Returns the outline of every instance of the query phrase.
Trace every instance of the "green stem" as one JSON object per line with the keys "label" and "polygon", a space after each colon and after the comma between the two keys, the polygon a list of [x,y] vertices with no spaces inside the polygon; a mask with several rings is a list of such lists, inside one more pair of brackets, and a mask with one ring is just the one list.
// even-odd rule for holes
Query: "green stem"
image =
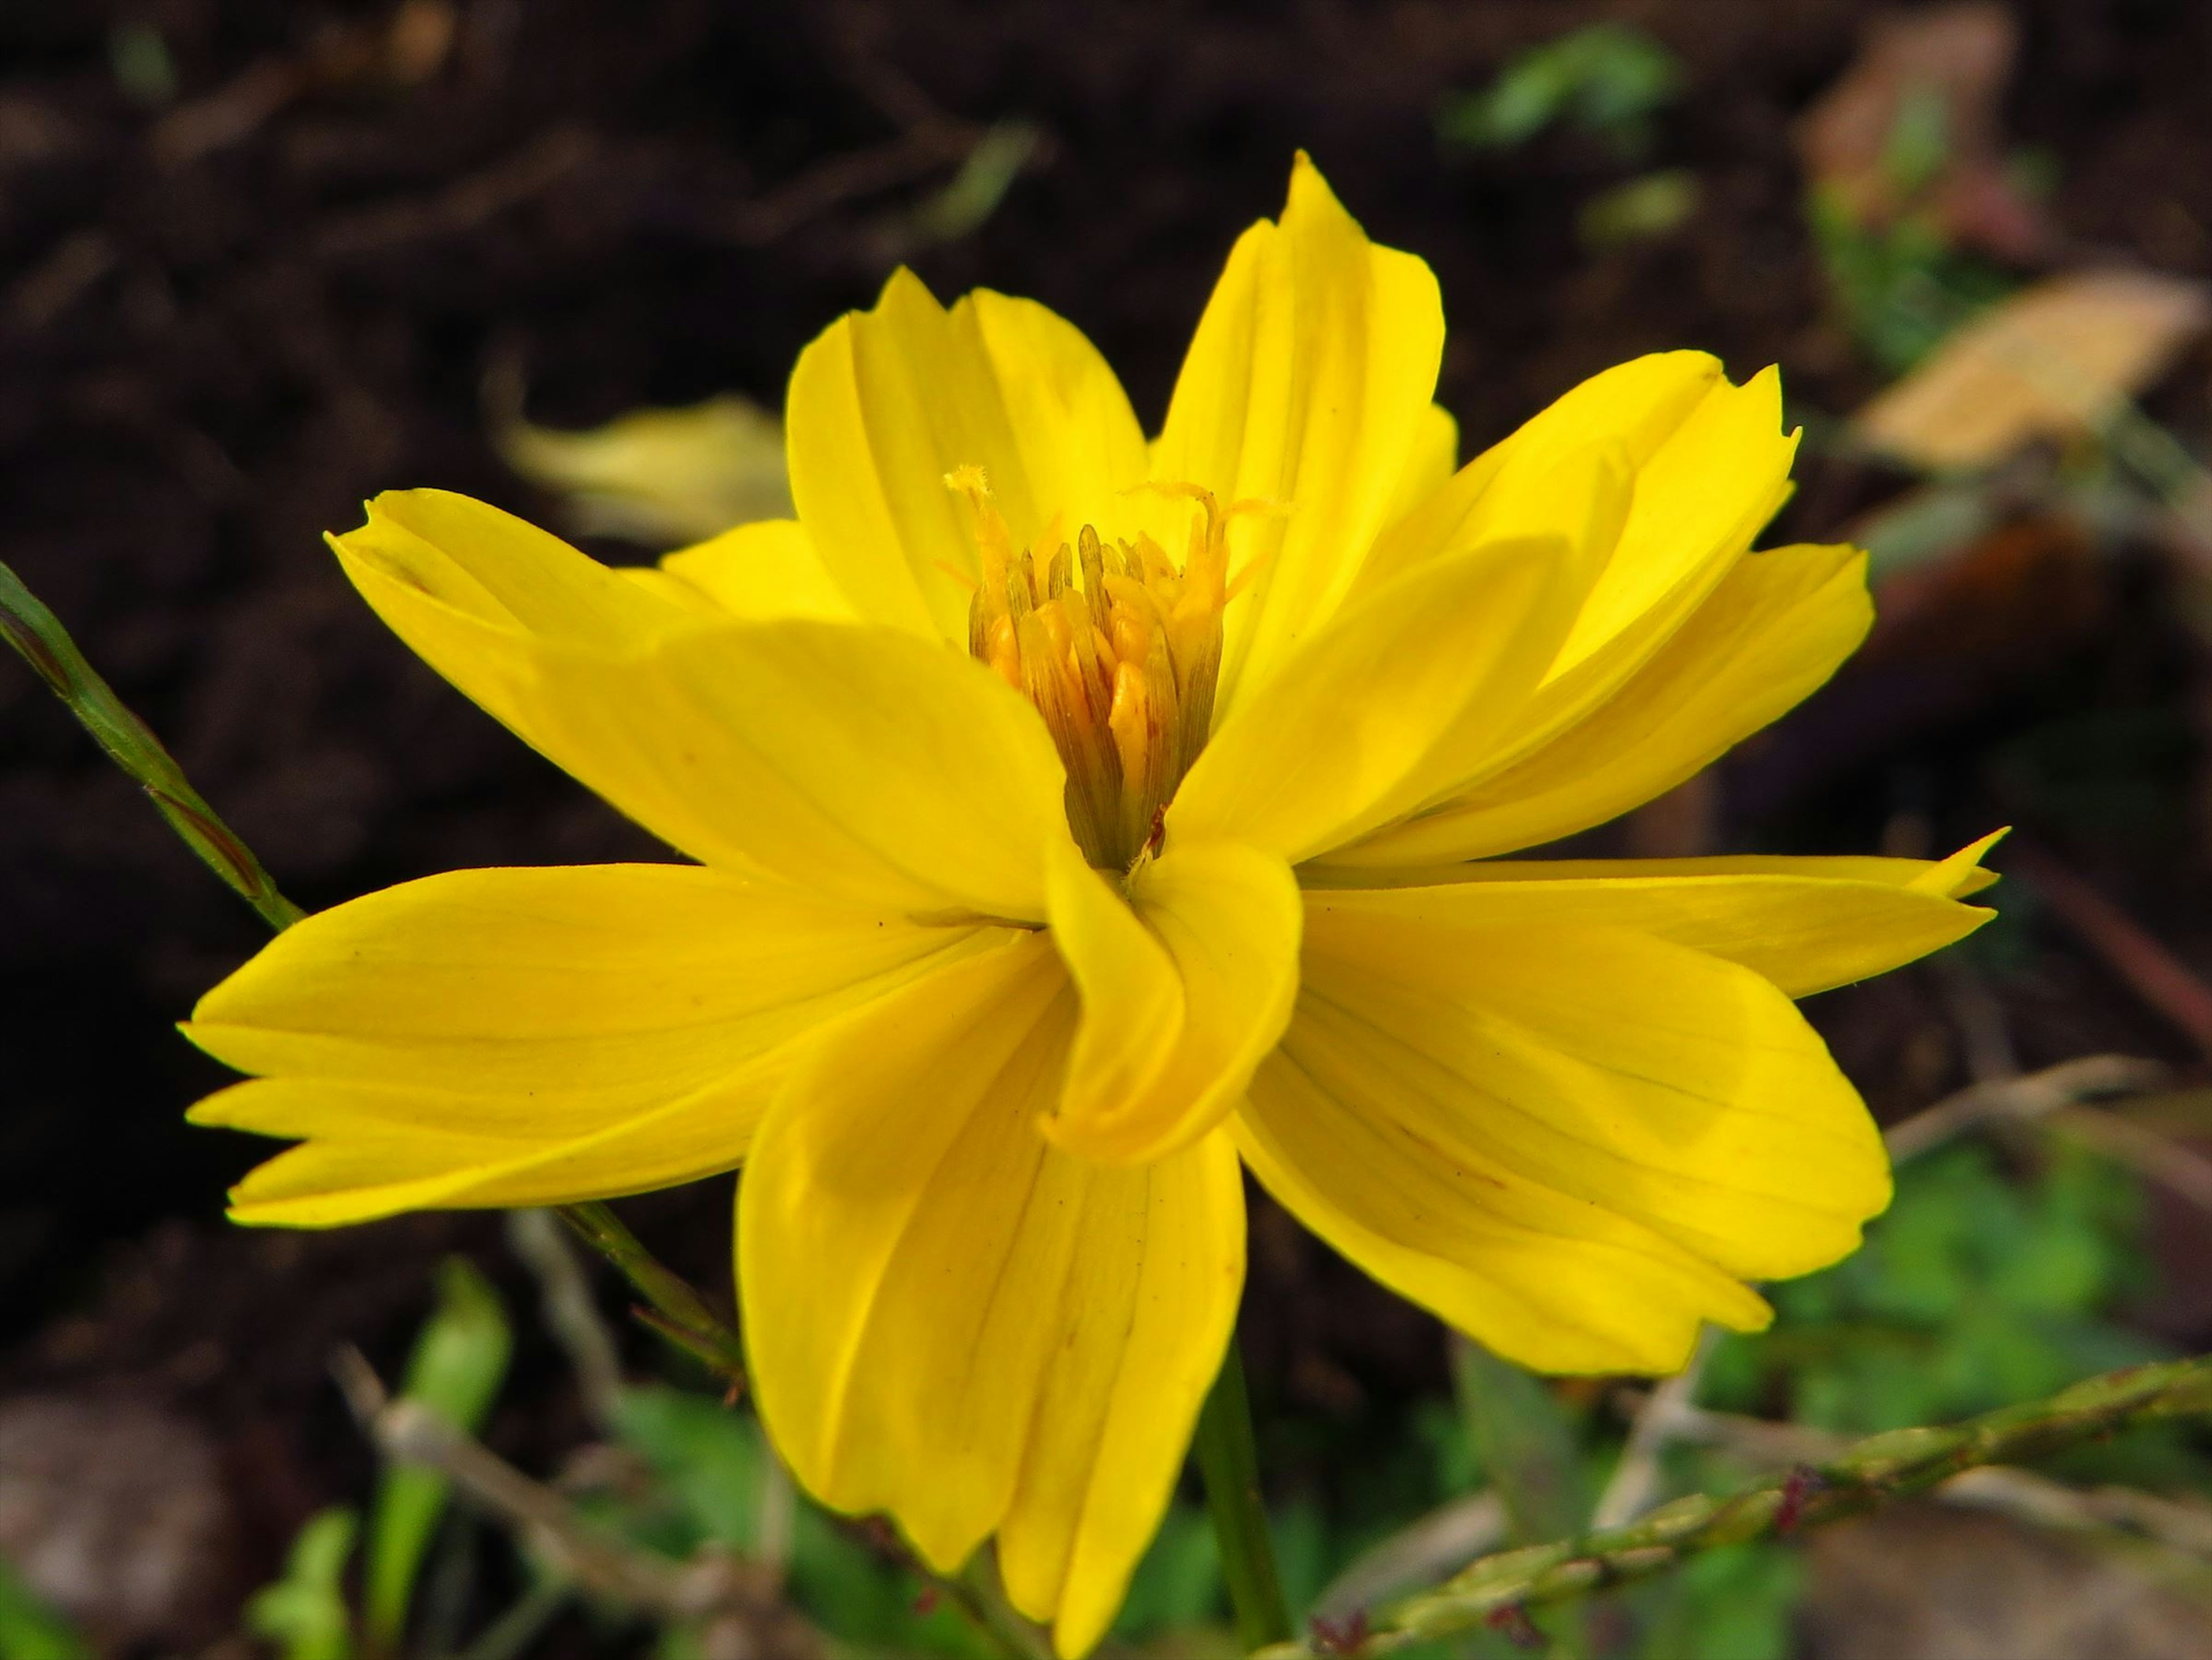
{"label": "green stem", "polygon": [[30,592],[4,563],[0,563],[0,634],[24,658],[110,757],[143,789],[167,822],[207,865],[278,932],[300,921],[305,913],[284,897],[254,855],[190,784],[180,768],[149,729],[127,708],[88,663],[52,612]]}
{"label": "green stem", "polygon": [[[1330,1654],[1362,1660],[1509,1620],[1525,1620],[1526,1612],[1673,1569],[1703,1550],[1790,1535],[1797,1529],[1847,1517],[1930,1487],[1966,1468],[2038,1458],[2144,1421],[2212,1415],[2212,1355],[2093,1377],[2049,1399],[2014,1407],[1948,1427],[1904,1429],[1862,1440],[1820,1466],[1807,1465],[1729,1499],[1695,1494],[1675,1501],[1628,1525],[1482,1558],[1437,1589],[1380,1611],[1370,1633],[1355,1644],[1331,1644]],[[1263,1660],[1288,1660],[1321,1651],[1309,1645],[1284,1643],[1268,1651]]]}
{"label": "green stem", "polygon": [[581,1238],[617,1268],[649,1305],[636,1310],[638,1317],[734,1384],[744,1377],[744,1357],[740,1335],[713,1311],[696,1289],[655,1258],[605,1202],[586,1201],[556,1207],[556,1213]]}
{"label": "green stem", "polygon": [[1279,1579],[1259,1479],[1249,1402],[1239,1347],[1232,1335],[1219,1372],[1201,1410],[1194,1443],[1241,1644],[1248,1652],[1289,1640],[1291,1629]]}

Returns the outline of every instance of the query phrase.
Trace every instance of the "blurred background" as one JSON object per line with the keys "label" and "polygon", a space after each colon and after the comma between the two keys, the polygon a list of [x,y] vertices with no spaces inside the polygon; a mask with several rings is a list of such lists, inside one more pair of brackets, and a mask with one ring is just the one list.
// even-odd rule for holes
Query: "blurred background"
{"label": "blurred background", "polygon": [[[465,489],[631,562],[778,506],[782,380],[803,344],[908,262],[944,297],[983,283],[1048,302],[1097,341],[1155,424],[1192,325],[1237,232],[1279,207],[1292,150],[1308,148],[1371,234],[1433,264],[1452,328],[1440,389],[1471,456],[1587,374],[1651,349],[1708,348],[1740,379],[1777,361],[1803,439],[1797,495],[1769,539],[1856,539],[1873,550],[1882,620],[1863,656],[1807,706],[1696,782],[1578,844],[1587,852],[1945,852],[2006,823],[2000,921],[1947,958],[1808,1005],[1907,1158],[1897,1205],[1860,1258],[1779,1292],[1778,1328],[1711,1355],[1700,1423],[1650,1472],[1661,1488],[1714,1487],[1843,1435],[1984,1411],[2133,1360],[2212,1348],[2212,11],[2197,0],[2039,0],[1882,10],[1850,0],[1079,4],[1072,1],[9,0],[0,5],[0,549],[296,899],[311,908],[454,866],[656,857],[656,848],[434,679],[356,601],[319,539],[386,486]],[[27,672],[0,660],[0,1654],[470,1655],[993,1651],[901,1564],[895,1543],[796,1508],[719,1383],[624,1323],[611,1282],[580,1304],[558,1236],[481,1216],[418,1218],[319,1237],[238,1232],[221,1220],[222,1192],[263,1150],[179,1117],[222,1078],[171,1026],[261,935]],[[2174,1430],[2077,1454],[2052,1494],[1915,1505],[1796,1544],[1730,1553],[1547,1631],[1484,1633],[1471,1648],[1714,1659],[2212,1655],[2212,1459]],[[1376,1289],[1261,1201],[1245,1319],[1269,1494],[1292,1596],[1340,1639],[1364,1603],[1513,1537],[1572,1532],[1606,1485],[1639,1388],[1525,1384]],[[434,1391],[503,1456],[643,1551],[768,1561],[811,1625],[734,1639],[581,1584],[510,1528],[380,1476],[328,1372],[340,1343]],[[1196,1489],[1174,1511],[1115,1640],[1168,1655],[1232,1651]],[[623,1204],[651,1245],[726,1299],[727,1182]],[[1433,1559],[1397,1531],[1426,1516]]]}

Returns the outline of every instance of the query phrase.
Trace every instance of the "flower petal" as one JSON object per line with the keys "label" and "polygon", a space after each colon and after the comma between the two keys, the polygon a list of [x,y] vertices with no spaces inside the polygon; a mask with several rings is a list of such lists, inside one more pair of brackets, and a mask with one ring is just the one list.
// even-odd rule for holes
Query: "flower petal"
{"label": "flower petal", "polygon": [[[1613,927],[1461,927],[1354,912],[1310,912],[1299,1007],[1275,1063],[1261,1070],[1247,1113],[1333,1239],[1332,1207],[1396,1252],[1372,1272],[1413,1276],[1422,1297],[1459,1296],[1482,1314],[1501,1275],[1524,1300],[1577,1284],[1571,1263],[1557,1286],[1518,1284],[1542,1259],[1532,1251],[1509,1271],[1487,1262],[1467,1211],[1632,1249],[1637,1237],[1668,1274],[1644,1296],[1609,1292],[1620,1312],[1578,1312],[1580,1324],[1612,1318],[1643,1365],[1679,1360],[1699,1316],[1750,1317],[1749,1293],[1722,1295],[1713,1280],[1780,1278],[1828,1264],[1856,1246],[1862,1224],[1888,1201],[1888,1170],[1878,1132],[1820,1040],[1781,992],[1749,970],[1652,937]],[[1474,1334],[1510,1356],[1551,1366],[1542,1332],[1513,1330],[1510,1321]]]}
{"label": "flower petal", "polygon": [[[1034,708],[965,655],[888,629],[846,626],[796,616],[756,623],[721,620],[629,581],[490,508],[454,517],[449,547],[412,537],[398,563],[380,524],[379,501],[369,529],[337,542],[349,574],[386,622],[430,664],[550,759],[675,847],[738,874],[773,877],[860,904],[911,910],[970,909],[1021,919],[1042,917],[1044,846],[1066,837],[1061,764]],[[555,594],[520,613],[497,607],[489,581],[520,593],[537,565],[556,572]]]}
{"label": "flower petal", "polygon": [[1364,842],[1329,854],[1333,865],[1363,869],[1474,859],[1542,843],[1614,818],[1691,776],[1819,688],[1856,648],[1872,623],[1863,555],[1848,547],[1793,546],[1740,559],[1717,588],[1642,668],[1583,719],[1525,757]]}
{"label": "flower petal", "polygon": [[819,557],[804,526],[794,520],[769,520],[739,525],[700,544],[665,555],[656,567],[625,568],[620,574],[645,584],[665,598],[715,616],[757,621],[791,617],[848,622],[860,620]]}
{"label": "flower petal", "polygon": [[890,1511],[933,1567],[951,1572],[995,1528],[1011,1595],[1033,1617],[1058,1615],[1057,1645],[1071,1657],[1097,1640],[1165,1506],[1202,1398],[1227,1341],[1243,1273],[1243,1195],[1232,1152],[1218,1136],[1141,1169],[1097,1166],[1052,1149],[1035,1128],[1056,1089],[1076,1018],[1074,998],[1046,939],[1035,935],[959,964],[878,1004],[820,1049],[764,1122],[739,1189],[738,1262],[752,1381],[769,1432],[802,1483],[828,1505],[850,1512]]}
{"label": "flower petal", "polygon": [[1146,451],[1140,429],[1110,368],[1074,326],[1036,303],[981,290],[945,310],[909,271],[893,274],[873,310],[842,317],[804,351],[792,378],[787,414],[793,499],[823,562],[861,616],[965,644],[969,600],[980,565],[966,508],[945,488],[945,475],[963,465],[981,466],[1018,547],[1028,544],[1057,514],[1067,530],[1122,513],[1121,493],[1145,477]]}
{"label": "flower petal", "polygon": [[1578,583],[1565,544],[1551,538],[1489,544],[1420,566],[1351,605],[1291,656],[1287,670],[1255,689],[1222,723],[1180,786],[1164,821],[1169,839],[1242,840],[1297,862],[1329,850],[1413,808],[1443,781],[1434,769],[1440,747],[1479,749],[1510,728],[1571,620]]}
{"label": "flower petal", "polygon": [[233,1196],[238,1220],[323,1225],[426,1206],[514,1204],[639,1190],[730,1168],[742,1158],[758,1112],[796,1046],[857,1006],[1002,931],[919,927],[896,915],[833,907],[693,866],[640,865],[453,872],[375,893],[301,921],[201,1000],[185,1034],[215,1057],[258,1077],[199,1104],[193,1121],[307,1140],[252,1173]]}
{"label": "flower petal", "polygon": [[1237,243],[1197,329],[1152,459],[1155,479],[1206,487],[1224,503],[1257,498],[1287,510],[1274,516],[1240,519],[1231,531],[1241,568],[1254,573],[1249,597],[1229,608],[1218,708],[1230,711],[1245,690],[1261,685],[1341,602],[1372,542],[1392,513],[1410,457],[1434,447],[1436,429],[1431,406],[1444,333],[1435,277],[1418,257],[1371,245],[1303,154],[1295,164],[1282,220],[1256,223]]}
{"label": "flower petal", "polygon": [[1750,968],[1794,999],[1882,973],[1955,942],[1986,922],[1995,912],[1957,903],[1957,896],[1996,879],[1975,860],[1997,838],[1992,835],[1944,861],[1820,858],[1553,861],[1503,860],[1387,873],[1388,888],[1321,888],[1308,893],[1307,904],[1316,911],[1475,929],[1621,927],[1650,934]]}
{"label": "flower petal", "polygon": [[1296,994],[1302,906],[1295,879],[1281,859],[1237,844],[1176,844],[1133,873],[1126,902],[1071,851],[1053,890],[1052,933],[1081,995],[1083,1014],[1057,1110],[1042,1126],[1053,1143],[1087,1158],[1127,1164],[1158,1158],[1196,1141],[1230,1113],[1261,1058],[1282,1034]]}

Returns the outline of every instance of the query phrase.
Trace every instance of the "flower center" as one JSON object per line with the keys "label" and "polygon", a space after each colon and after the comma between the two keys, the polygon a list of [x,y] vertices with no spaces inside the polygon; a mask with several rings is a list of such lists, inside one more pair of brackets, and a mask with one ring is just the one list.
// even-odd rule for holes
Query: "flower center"
{"label": "flower center", "polygon": [[969,612],[969,649],[1037,707],[1066,768],[1066,806],[1072,832],[1091,865],[1119,873],[1158,845],[1166,806],[1209,735],[1222,649],[1224,608],[1236,591],[1226,582],[1228,519],[1257,503],[1220,508],[1211,493],[1191,484],[1149,486],[1200,505],[1180,568],[1148,535],[1109,544],[1087,523],[1069,544],[1055,516],[1031,547],[1016,551],[981,469],[971,465],[947,475],[945,483],[971,503],[982,572]]}

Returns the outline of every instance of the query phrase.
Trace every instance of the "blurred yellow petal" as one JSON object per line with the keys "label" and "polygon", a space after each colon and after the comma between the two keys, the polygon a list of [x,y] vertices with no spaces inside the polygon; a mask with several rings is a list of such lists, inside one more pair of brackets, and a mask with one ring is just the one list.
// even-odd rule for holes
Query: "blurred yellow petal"
{"label": "blurred yellow petal", "polygon": [[1296,862],[1326,852],[1414,807],[1447,779],[1434,771],[1439,745],[1481,748],[1487,736],[1510,729],[1572,617],[1571,565],[1558,541],[1532,540],[1492,544],[1419,566],[1346,608],[1291,657],[1286,671],[1252,691],[1223,722],[1183,781],[1164,819],[1168,839],[1243,840]]}
{"label": "blurred yellow petal", "polygon": [[1956,896],[1996,879],[1973,860],[1995,838],[1985,838],[1948,861],[1805,858],[1561,861],[1504,860],[1389,872],[1387,888],[1349,886],[1310,891],[1306,903],[1315,912],[1476,929],[1621,927],[1644,933],[1742,964],[1795,998],[1882,973],[1954,943],[1986,922],[1995,913],[1958,903]]}
{"label": "blurred yellow petal", "polygon": [[1114,373],[1078,330],[1037,303],[980,290],[945,310],[909,271],[893,274],[874,309],[842,317],[803,352],[792,380],[787,410],[793,495],[822,559],[857,611],[872,620],[965,644],[969,605],[980,566],[968,506],[946,489],[945,476],[961,467],[980,466],[1018,548],[1058,515],[1066,533],[1123,513],[1122,493],[1146,476],[1143,436]]}
{"label": "blurred yellow petal", "polygon": [[635,410],[589,431],[562,431],[514,419],[494,433],[503,457],[524,477],[566,497],[568,520],[581,534],[617,536],[653,547],[672,547],[714,536],[734,525],[787,515],[792,511],[781,422],[744,398],[725,394],[685,408]]}
{"label": "blurred yellow petal", "polygon": [[1199,1408],[1229,1337],[1243,1273],[1243,1195],[1233,1152],[1218,1136],[1142,1169],[1099,1167],[1054,1150],[1039,1135],[1077,1020],[1074,995],[1046,939],[1034,936],[966,959],[882,1001],[823,1046],[763,1123],[739,1192],[738,1261],[753,1385],[765,1423],[801,1482],[831,1507],[853,1513],[889,1511],[933,1567],[950,1572],[996,1529],[1010,1592],[1027,1614],[1056,1620],[1060,1651],[1079,1655],[1101,1635],[1170,1494]]}
{"label": "blurred yellow petal", "polygon": [[1863,637],[1873,619],[1862,553],[1847,547],[1796,546],[1738,560],[1719,587],[1639,671],[1577,722],[1519,762],[1364,842],[1328,854],[1338,866],[1370,868],[1479,858],[1547,842],[1610,819],[1683,781],[1784,713],[1826,681]]}
{"label": "blurred yellow petal", "polygon": [[1231,1111],[1259,1060],[1280,1036],[1296,993],[1302,908],[1296,882],[1284,860],[1240,845],[1177,843],[1132,873],[1127,902],[1094,873],[1069,862],[1053,893],[1052,933],[1082,998],[1082,1014],[1065,1086],[1043,1132],[1058,1146],[1087,1158],[1124,1163],[1152,1160],[1189,1145]]}
{"label": "blurred yellow petal", "polygon": [[1260,222],[1237,242],[1186,357],[1152,462],[1155,478],[1205,487],[1225,503],[1249,499],[1276,504],[1283,512],[1238,520],[1231,540],[1240,569],[1250,573],[1249,596],[1230,610],[1218,704],[1224,711],[1275,674],[1345,598],[1365,555],[1396,507],[1411,458],[1433,457],[1439,436],[1431,402],[1444,332],[1436,278],[1419,258],[1371,245],[1303,154],[1296,163],[1281,222]]}
{"label": "blurred yellow petal", "polygon": [[639,1190],[731,1168],[743,1157],[756,1117],[797,1046],[836,1018],[993,932],[918,927],[896,915],[826,905],[695,866],[642,865],[454,872],[385,890],[301,921],[201,1000],[186,1035],[217,1059],[260,1078],[202,1102],[193,1119],[309,1142],[255,1171],[233,1196],[239,1220],[319,1225],[430,1205],[514,1204]]}

